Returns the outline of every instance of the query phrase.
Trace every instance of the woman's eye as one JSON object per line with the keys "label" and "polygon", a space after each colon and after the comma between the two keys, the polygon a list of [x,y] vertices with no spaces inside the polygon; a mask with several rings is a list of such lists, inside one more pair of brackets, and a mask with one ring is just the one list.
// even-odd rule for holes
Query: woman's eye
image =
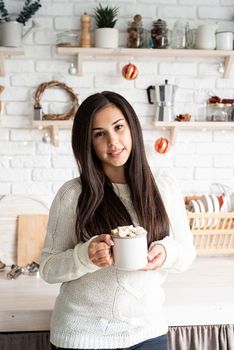
{"label": "woman's eye", "polygon": [[94,137],[97,138],[103,136],[104,133],[102,132],[98,132],[96,133],[95,133]]}
{"label": "woman's eye", "polygon": [[122,128],[124,126],[121,124],[117,125],[116,126],[117,131],[118,130]]}

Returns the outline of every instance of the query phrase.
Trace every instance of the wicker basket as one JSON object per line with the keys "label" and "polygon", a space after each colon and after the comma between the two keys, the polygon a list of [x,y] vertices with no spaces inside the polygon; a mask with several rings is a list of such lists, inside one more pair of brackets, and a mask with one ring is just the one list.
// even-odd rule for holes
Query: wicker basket
{"label": "wicker basket", "polygon": [[197,250],[198,255],[215,254],[234,254],[234,212],[224,213],[196,213],[188,212],[189,223],[194,239],[194,244]]}

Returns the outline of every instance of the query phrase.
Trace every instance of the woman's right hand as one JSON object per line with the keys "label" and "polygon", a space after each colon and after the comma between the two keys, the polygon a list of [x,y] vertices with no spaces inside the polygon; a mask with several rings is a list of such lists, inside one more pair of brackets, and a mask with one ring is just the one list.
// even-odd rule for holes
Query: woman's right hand
{"label": "woman's right hand", "polygon": [[96,237],[92,240],[91,241],[88,247],[88,254],[91,261],[96,265],[100,267],[107,267],[112,265],[113,263],[113,258],[111,252],[111,248],[114,244],[109,234],[100,234],[100,235]]}

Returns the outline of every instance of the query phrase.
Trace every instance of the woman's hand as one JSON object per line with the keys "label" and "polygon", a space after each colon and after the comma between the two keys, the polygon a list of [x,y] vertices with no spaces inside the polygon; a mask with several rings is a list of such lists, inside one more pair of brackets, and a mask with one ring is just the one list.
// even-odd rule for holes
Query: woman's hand
{"label": "woman's hand", "polygon": [[163,264],[166,258],[166,251],[163,245],[159,244],[154,244],[149,248],[148,257],[148,263],[146,266],[143,270],[145,271],[159,269]]}
{"label": "woman's hand", "polygon": [[88,247],[88,254],[91,261],[96,265],[100,267],[107,267],[113,264],[113,258],[111,252],[111,248],[114,244],[109,234],[101,234],[95,238],[91,241]]}

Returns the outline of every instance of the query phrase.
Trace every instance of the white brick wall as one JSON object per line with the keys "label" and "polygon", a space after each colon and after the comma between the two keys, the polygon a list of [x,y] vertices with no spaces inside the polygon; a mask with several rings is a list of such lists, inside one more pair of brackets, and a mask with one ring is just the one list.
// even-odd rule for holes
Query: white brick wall
{"label": "white brick wall", "polygon": [[[167,155],[159,155],[154,152],[154,140],[163,134],[169,136],[168,132],[160,132],[149,127],[154,114],[154,106],[148,105],[146,89],[149,85],[163,82],[167,79],[178,86],[178,92],[176,96],[176,113],[192,113],[194,121],[204,118],[204,99],[210,91],[222,97],[234,98],[234,67],[232,67],[229,79],[222,79],[221,74],[217,72],[217,64],[222,60],[218,58],[149,58],[139,57],[131,60],[139,67],[139,77],[134,81],[124,80],[121,75],[122,66],[129,61],[127,57],[111,58],[103,57],[95,59],[91,57],[83,62],[83,76],[72,76],[68,74],[68,68],[73,58],[57,55],[55,46],[57,33],[68,29],[80,29],[80,15],[86,11],[91,14],[99,2],[94,0],[78,2],[74,0],[42,0],[42,7],[35,17],[40,26],[24,40],[25,56],[6,58],[6,77],[0,77],[0,84],[5,85],[5,91],[0,95],[4,105],[4,110],[1,117],[0,140],[0,194],[32,194],[52,198],[60,185],[65,181],[76,175],[77,171],[70,144],[70,130],[60,130],[60,144],[58,148],[42,142],[43,132],[31,127],[31,121],[33,117],[33,96],[38,85],[46,81],[57,79],[74,88],[81,101],[94,92],[109,89],[114,90],[122,94],[132,103],[138,114],[143,127],[147,156],[153,169],[160,167],[173,172],[180,183],[184,193],[208,192],[211,182],[222,182],[234,187],[234,131],[178,131],[175,145]],[[114,1],[120,8],[119,19],[117,23],[120,33],[122,46],[126,41],[126,32],[127,22],[131,20],[134,14],[141,13],[145,27],[150,31],[152,21],[160,17],[166,20],[171,29],[176,19],[188,21],[192,27],[208,22],[219,22],[219,29],[228,28],[234,31],[234,0],[168,0],[159,4],[152,0]],[[43,109],[52,111],[66,111],[68,98],[62,91],[47,91],[43,96]],[[6,3],[10,12],[17,12],[20,6],[18,2],[10,0]]]}

